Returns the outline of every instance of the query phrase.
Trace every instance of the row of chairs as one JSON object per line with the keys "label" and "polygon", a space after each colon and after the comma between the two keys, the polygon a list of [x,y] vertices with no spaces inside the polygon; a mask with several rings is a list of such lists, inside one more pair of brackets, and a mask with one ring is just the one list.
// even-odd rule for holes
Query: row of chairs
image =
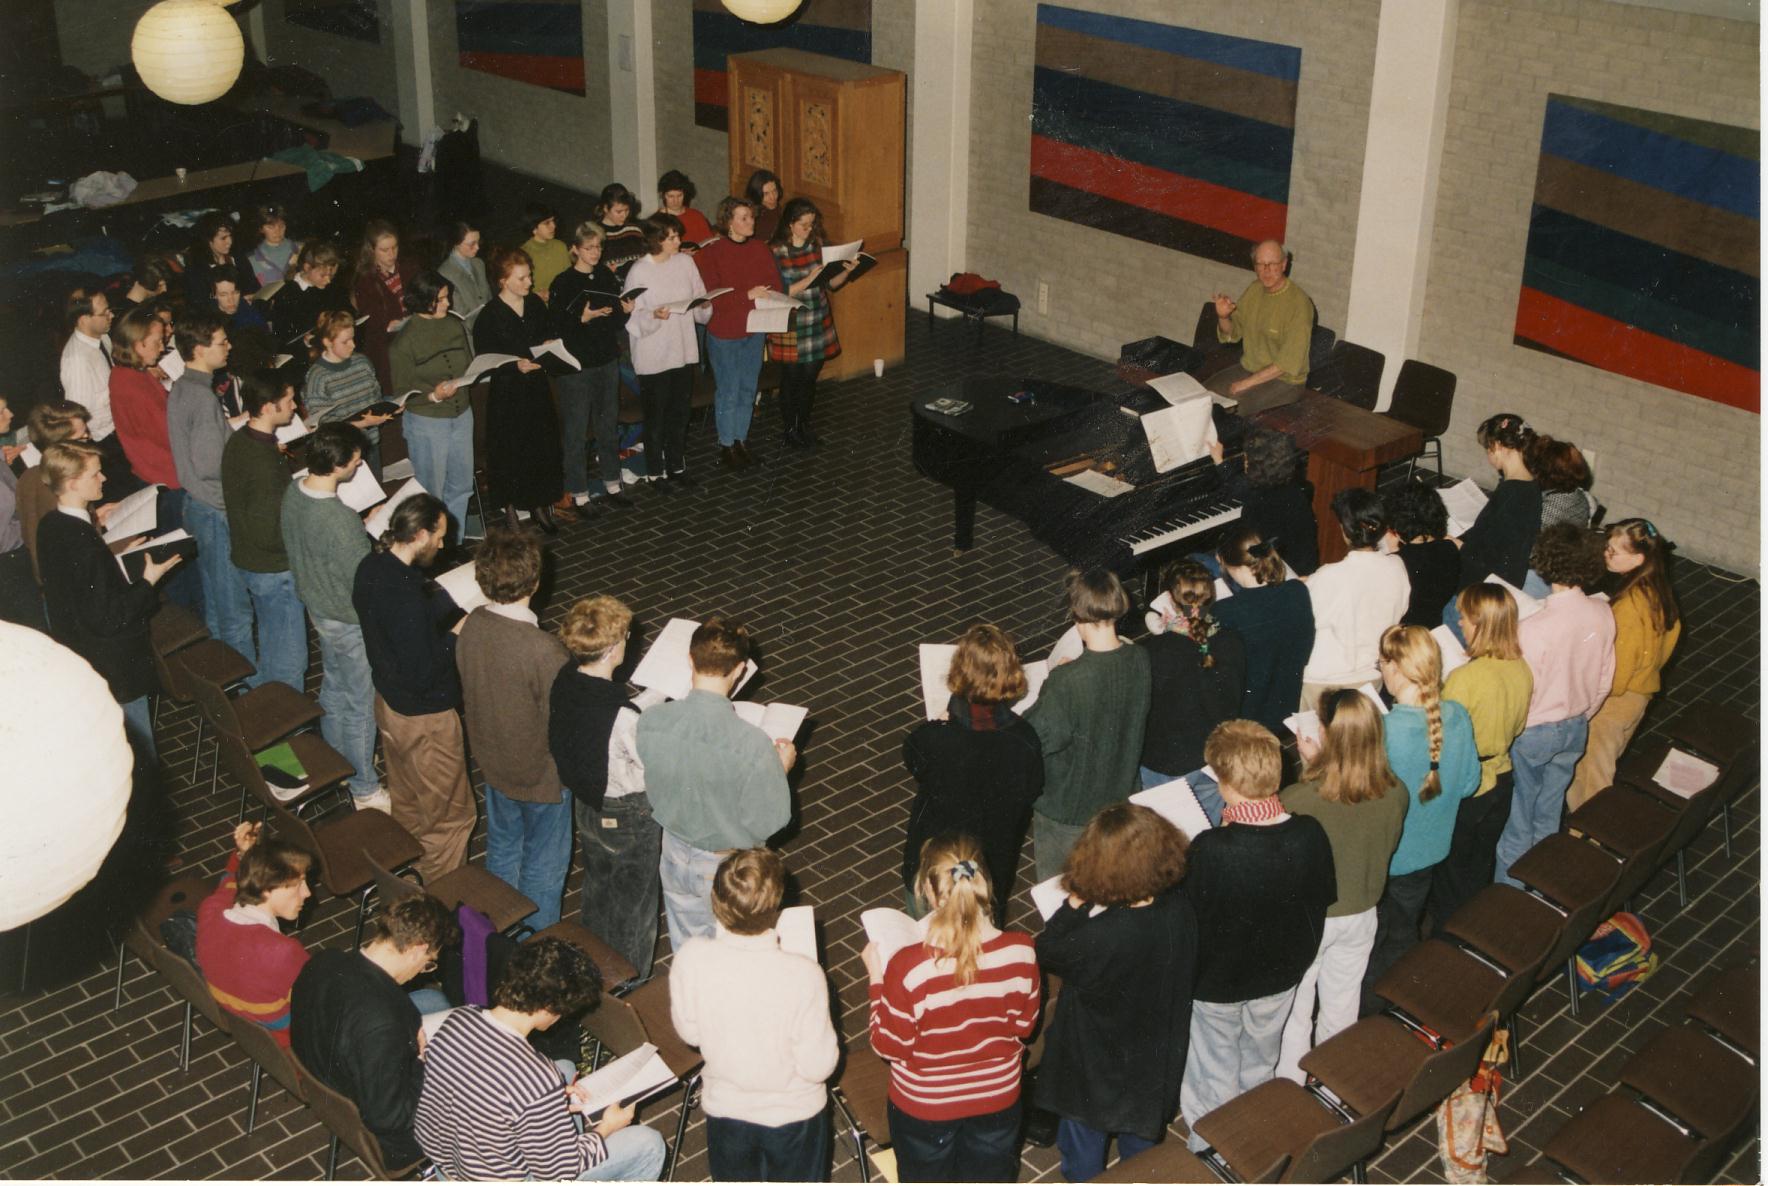
{"label": "row of chairs", "polygon": [[[1198,1157],[1173,1140],[1116,1165],[1100,1181],[1326,1181],[1349,1171],[1360,1182],[1362,1162],[1379,1150],[1385,1136],[1418,1119],[1472,1075],[1500,1022],[1510,1027],[1511,1076],[1521,1076],[1518,1012],[1530,997],[1564,971],[1574,1018],[1579,1013],[1575,955],[1597,925],[1630,900],[1659,869],[1674,861],[1681,904],[1686,905],[1685,847],[1716,815],[1724,819],[1729,854],[1729,804],[1755,782],[1759,753],[1754,725],[1719,705],[1701,702],[1666,727],[1666,738],[1636,744],[1623,762],[1615,784],[1566,819],[1566,828],[1532,848],[1510,871],[1525,888],[1489,885],[1381,976],[1374,990],[1389,1006],[1316,1046],[1301,1062],[1306,1085],[1275,1078],[1198,1120],[1196,1131],[1209,1147]],[[1623,1072],[1623,1083],[1658,1105],[1659,1116],[1632,1134],[1633,1145],[1653,1151],[1653,1160],[1587,1160],[1613,1148],[1599,1137],[1645,1106],[1618,1098],[1568,1127],[1559,1163],[1585,1181],[1681,1181],[1719,1157],[1742,1129],[1755,1094],[1709,1090],[1691,1082],[1717,1066],[1723,1083],[1756,1074],[1755,972],[1751,969],[1724,1006],[1710,1004],[1700,1016],[1748,1065],[1701,1057],[1693,1038],[1676,1033],[1647,1048]],[[1720,775],[1708,788],[1685,800],[1655,783],[1651,777],[1672,745],[1713,763]],[[1739,1001],[1746,990],[1752,1009],[1746,1017]]]}

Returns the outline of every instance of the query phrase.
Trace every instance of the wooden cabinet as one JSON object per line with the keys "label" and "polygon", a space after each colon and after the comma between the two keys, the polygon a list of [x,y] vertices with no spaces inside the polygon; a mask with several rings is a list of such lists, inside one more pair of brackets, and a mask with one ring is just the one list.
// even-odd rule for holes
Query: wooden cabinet
{"label": "wooden cabinet", "polygon": [[826,238],[834,244],[860,239],[880,263],[869,275],[833,294],[833,306],[844,353],[825,367],[825,377],[839,379],[869,371],[876,357],[893,364],[903,356],[907,263],[903,247],[904,213],[905,76],[902,72],[791,49],[779,49],[730,56],[730,191],[740,194],[753,171],[766,168],[779,175],[787,199],[806,196],[821,210]]}

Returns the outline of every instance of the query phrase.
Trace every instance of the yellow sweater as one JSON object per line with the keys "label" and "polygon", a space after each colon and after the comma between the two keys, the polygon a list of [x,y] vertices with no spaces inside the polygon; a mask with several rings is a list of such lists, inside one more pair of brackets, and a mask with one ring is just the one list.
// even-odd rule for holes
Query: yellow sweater
{"label": "yellow sweater", "polygon": [[1534,678],[1525,660],[1505,660],[1482,656],[1451,672],[1444,684],[1442,698],[1459,702],[1469,713],[1481,762],[1481,779],[1476,796],[1492,791],[1498,777],[1512,768],[1509,753],[1510,746],[1526,725]]}
{"label": "yellow sweater", "polygon": [[1671,655],[1679,639],[1681,622],[1666,632],[1659,630],[1648,597],[1636,586],[1622,595],[1612,606],[1616,626],[1615,645],[1615,672],[1611,695],[1631,692],[1646,695],[1656,694],[1661,689],[1661,670]]}
{"label": "yellow sweater", "polygon": [[532,238],[524,244],[522,249],[527,253],[532,261],[533,288],[537,294],[548,292],[555,278],[571,264],[570,252],[563,241],[557,238],[543,242]]}
{"label": "yellow sweater", "polygon": [[1217,325],[1218,339],[1223,342],[1243,341],[1243,351],[1240,365],[1249,372],[1257,372],[1272,364],[1281,367],[1280,381],[1292,384],[1305,383],[1309,367],[1309,351],[1315,312],[1310,298],[1292,281],[1274,294],[1267,292],[1256,280],[1241,296],[1230,322],[1232,330],[1226,333]]}

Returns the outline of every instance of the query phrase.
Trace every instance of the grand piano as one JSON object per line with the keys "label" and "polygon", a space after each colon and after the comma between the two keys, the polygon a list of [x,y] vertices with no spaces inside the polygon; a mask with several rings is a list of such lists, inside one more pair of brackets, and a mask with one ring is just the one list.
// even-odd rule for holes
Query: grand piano
{"label": "grand piano", "polygon": [[[952,486],[954,493],[954,548],[968,548],[973,540],[974,508],[979,501],[1023,520],[1038,538],[1074,565],[1106,567],[1127,578],[1154,554],[1184,543],[1187,550],[1214,545],[1214,531],[1239,517],[1239,505],[1226,495],[1218,469],[1207,457],[1164,474],[1157,473],[1138,417],[1164,403],[1147,391],[1121,401],[1094,391],[1035,378],[1016,379],[978,376],[918,395],[911,401],[914,463],[921,473]],[[1109,498],[1069,481],[1066,474],[1083,457],[1135,489]],[[1230,454],[1237,452],[1241,422],[1217,411],[1217,430]],[[929,406],[942,399],[965,400],[972,408],[954,417]]]}

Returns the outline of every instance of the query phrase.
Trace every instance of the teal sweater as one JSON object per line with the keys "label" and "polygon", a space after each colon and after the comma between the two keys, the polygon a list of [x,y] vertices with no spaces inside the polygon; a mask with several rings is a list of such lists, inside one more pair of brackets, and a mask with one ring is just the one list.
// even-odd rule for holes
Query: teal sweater
{"label": "teal sweater", "polygon": [[358,515],[335,497],[322,498],[309,495],[297,481],[288,489],[281,506],[282,536],[299,598],[315,617],[350,624],[360,624],[352,602],[355,573],[362,559],[371,551],[371,542]]}
{"label": "teal sweater", "polygon": [[1052,670],[1027,718],[1034,726],[1042,744],[1045,767],[1044,792],[1034,805],[1035,812],[1055,822],[1078,826],[1086,824],[1099,809],[1124,800],[1138,789],[1140,760],[1151,693],[1151,668],[1145,651],[1127,642],[1110,652],[1085,651],[1080,658]]}
{"label": "teal sweater", "polygon": [[1389,876],[1398,876],[1435,866],[1448,854],[1460,801],[1478,791],[1481,773],[1471,720],[1465,708],[1455,701],[1442,701],[1443,742],[1439,762],[1440,794],[1428,802],[1419,802],[1418,792],[1429,772],[1429,730],[1424,708],[1396,704],[1383,720],[1387,755],[1394,774],[1405,784],[1410,800],[1401,840],[1389,866]]}

